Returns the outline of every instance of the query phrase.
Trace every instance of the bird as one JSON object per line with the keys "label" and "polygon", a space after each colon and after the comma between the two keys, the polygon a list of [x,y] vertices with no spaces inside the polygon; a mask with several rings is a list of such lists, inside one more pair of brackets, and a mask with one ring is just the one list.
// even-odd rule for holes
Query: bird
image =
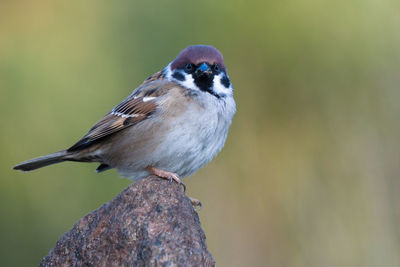
{"label": "bird", "polygon": [[233,88],[221,52],[211,45],[193,45],[187,47],[180,52],[176,58],[163,69],[150,76],[140,85],[124,100],[116,106],[99,121],[77,142],[67,149],[57,152],[25,161],[13,167],[14,170],[31,171],[49,165],[66,161],[85,162],[96,162],[100,164],[95,171],[100,172],[115,168],[121,176],[126,177],[134,181],[153,175],[166,179],[174,180],[186,189],[181,179],[192,174],[209,162],[217,155],[224,146],[236,109],[236,105],[233,95]]}

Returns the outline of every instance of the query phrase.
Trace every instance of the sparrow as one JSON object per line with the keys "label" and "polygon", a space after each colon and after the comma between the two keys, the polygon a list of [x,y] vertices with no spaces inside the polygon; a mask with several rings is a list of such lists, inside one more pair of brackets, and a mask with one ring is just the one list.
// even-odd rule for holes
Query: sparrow
{"label": "sparrow", "polygon": [[194,45],[186,48],[179,53],[177,57],[162,70],[149,77],[123,101],[115,107],[91,128],[86,135],[68,149],[25,161],[12,168],[16,170],[29,171],[49,165],[66,161],[87,162],[99,162],[96,172],[102,172],[115,167],[120,175],[135,181],[153,175],[183,184],[181,178],[192,174],[204,165],[212,160],[223,147],[233,118],[236,111],[236,106],[233,96],[233,90],[221,52],[212,46],[202,45]]}

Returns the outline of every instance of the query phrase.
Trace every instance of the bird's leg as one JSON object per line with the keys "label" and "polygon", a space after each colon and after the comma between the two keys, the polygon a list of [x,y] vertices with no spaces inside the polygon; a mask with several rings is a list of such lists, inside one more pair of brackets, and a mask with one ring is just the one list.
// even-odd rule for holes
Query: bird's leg
{"label": "bird's leg", "polygon": [[171,183],[173,179],[174,180],[180,185],[182,185],[184,192],[186,191],[186,187],[179,177],[178,174],[175,173],[162,170],[156,168],[151,166],[147,166],[146,169],[147,169],[153,174],[161,178],[168,179]]}

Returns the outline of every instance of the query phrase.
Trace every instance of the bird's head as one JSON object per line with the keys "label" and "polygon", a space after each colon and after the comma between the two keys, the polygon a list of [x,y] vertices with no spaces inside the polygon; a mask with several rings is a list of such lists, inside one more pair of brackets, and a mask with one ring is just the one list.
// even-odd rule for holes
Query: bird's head
{"label": "bird's head", "polygon": [[195,46],[190,46],[181,51],[175,60],[170,63],[164,70],[166,78],[179,84],[188,89],[206,92],[209,93],[218,98],[223,98],[229,95],[232,95],[232,86],[227,73],[222,54],[215,47],[204,45],[193,45]]}

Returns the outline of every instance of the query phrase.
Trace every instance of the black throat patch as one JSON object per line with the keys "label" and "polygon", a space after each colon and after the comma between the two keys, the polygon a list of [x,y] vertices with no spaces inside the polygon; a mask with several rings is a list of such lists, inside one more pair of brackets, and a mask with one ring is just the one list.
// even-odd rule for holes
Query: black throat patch
{"label": "black throat patch", "polygon": [[203,91],[207,92],[213,95],[218,98],[220,98],[220,96],[213,91],[212,88],[213,84],[214,74],[213,74],[209,76],[203,75],[198,77],[194,75],[193,76],[194,82],[199,89]]}

